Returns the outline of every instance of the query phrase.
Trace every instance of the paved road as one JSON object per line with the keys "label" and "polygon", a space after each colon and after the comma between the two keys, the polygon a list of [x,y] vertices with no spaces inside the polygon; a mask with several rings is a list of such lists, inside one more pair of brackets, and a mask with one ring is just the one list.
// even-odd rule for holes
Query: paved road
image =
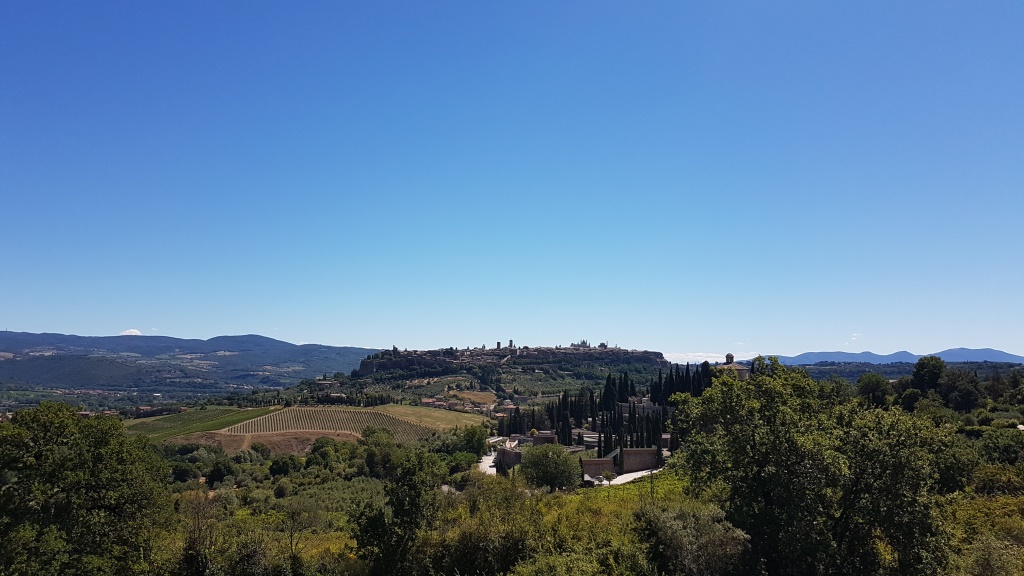
{"label": "paved road", "polygon": [[478,465],[481,472],[492,475],[497,474],[497,471],[493,464],[496,453],[491,453],[493,454],[483,456],[482,461]]}
{"label": "paved road", "polygon": [[[625,474],[618,476],[609,483],[613,485],[617,485],[627,483],[661,471],[661,469],[649,470]],[[496,453],[483,456],[482,460],[478,463],[478,467],[481,472],[494,475],[498,473],[494,465],[494,461]]]}
{"label": "paved road", "polygon": [[615,485],[627,483],[661,471],[661,469],[654,470],[649,470],[625,474],[618,476],[611,481],[610,484]]}

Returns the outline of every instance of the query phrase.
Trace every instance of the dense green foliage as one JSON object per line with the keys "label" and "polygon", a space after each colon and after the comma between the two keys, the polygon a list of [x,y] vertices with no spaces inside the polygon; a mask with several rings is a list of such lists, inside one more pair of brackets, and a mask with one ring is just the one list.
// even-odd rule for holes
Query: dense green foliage
{"label": "dense green foliage", "polygon": [[643,506],[635,515],[637,522],[637,529],[643,540],[649,543],[648,554],[658,570],[665,574],[728,574],[739,569],[741,559],[748,549],[748,536],[727,522],[723,511],[715,506],[693,501],[677,501],[667,505],[663,503]]}
{"label": "dense green foliage", "polygon": [[699,399],[682,403],[677,419],[681,424],[682,445],[679,464],[703,492],[726,507],[728,519],[749,534],[751,548],[746,568],[774,574],[864,574],[885,571],[932,573],[945,562],[937,512],[940,495],[963,487],[940,482],[948,476],[943,466],[957,466],[954,433],[898,411],[862,410],[829,387],[815,383],[802,372],[787,370],[777,364],[757,361],[751,381],[722,380]]}
{"label": "dense green foliage", "polygon": [[547,444],[538,446],[525,448],[522,455],[521,471],[527,482],[535,486],[546,487],[553,491],[559,489],[576,488],[579,484],[582,476],[582,472],[577,458],[565,451],[560,444]]}
{"label": "dense green foliage", "polygon": [[[260,444],[230,455],[213,446],[164,444],[147,449],[111,418],[80,419],[69,407],[48,403],[0,426],[0,575],[45,574],[250,575],[433,574],[522,575],[689,575],[934,574],[948,576],[1014,575],[1024,573],[1024,441],[1017,397],[1024,392],[1018,373],[978,377],[927,359],[902,381],[864,375],[855,386],[838,379],[815,381],[804,371],[757,358],[748,381],[738,381],[732,371],[714,371],[708,386],[701,371],[679,369],[651,383],[673,413],[667,424],[678,446],[667,470],[631,484],[578,490],[579,462],[554,444],[524,450],[523,463],[506,477],[484,475],[476,470],[477,458],[486,451],[486,429],[475,426],[435,434],[419,442],[399,442],[388,430],[366,429],[358,443],[320,438],[306,454],[273,454]],[[656,416],[644,423],[635,406],[604,405],[605,398],[644,391],[628,373],[604,380],[609,393],[567,393],[519,418],[555,421],[557,436],[565,444],[565,425],[592,424],[612,434],[614,446],[648,442],[663,425]]]}
{"label": "dense green foliage", "polygon": [[0,574],[44,574],[109,575],[130,573],[145,563],[151,552],[153,531],[169,502],[165,494],[166,466],[145,448],[144,441],[125,437],[120,420],[112,417],[82,418],[66,404],[44,403],[38,409],[18,411],[11,422],[0,425]]}

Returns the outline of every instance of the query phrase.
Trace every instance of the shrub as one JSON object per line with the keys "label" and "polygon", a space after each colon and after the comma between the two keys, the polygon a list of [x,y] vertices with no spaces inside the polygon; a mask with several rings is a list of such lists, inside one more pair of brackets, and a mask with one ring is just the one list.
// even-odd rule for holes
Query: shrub
{"label": "shrub", "polygon": [[546,445],[524,448],[520,468],[527,482],[536,487],[547,487],[552,491],[559,489],[571,489],[577,487],[581,480],[582,474],[578,459],[565,451],[561,445],[555,444]]}
{"label": "shrub", "polygon": [[726,574],[735,570],[748,547],[748,536],[727,521],[724,512],[715,506],[693,502],[677,510],[669,510],[662,507],[647,506],[634,513],[642,540],[649,542],[649,559],[661,571],[667,574],[701,575],[706,574]]}

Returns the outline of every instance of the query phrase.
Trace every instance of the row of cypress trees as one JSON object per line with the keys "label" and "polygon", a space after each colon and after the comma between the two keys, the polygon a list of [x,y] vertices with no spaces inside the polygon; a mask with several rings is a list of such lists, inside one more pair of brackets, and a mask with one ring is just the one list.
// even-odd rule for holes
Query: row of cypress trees
{"label": "row of cypress trees", "polygon": [[[508,418],[501,418],[498,435],[525,434],[534,429],[550,427],[556,431],[558,442],[566,446],[581,442],[582,438],[572,438],[572,429],[589,422],[591,431],[598,432],[598,456],[602,457],[618,448],[649,447],[660,446],[662,434],[666,431],[669,418],[668,401],[672,394],[683,393],[699,396],[711,385],[712,377],[711,366],[707,361],[695,366],[675,364],[669,367],[667,373],[659,371],[657,379],[638,389],[636,381],[625,371],[617,377],[611,374],[607,376],[603,390],[599,395],[589,388],[581,389],[573,395],[566,390],[554,401],[549,403],[539,415],[535,409],[527,411],[516,408]],[[660,411],[651,412],[638,409],[634,399],[647,392],[652,403],[661,407]],[[678,448],[678,440],[674,437],[669,448]],[[623,410],[626,403],[629,409]]]}
{"label": "row of cypress trees", "polygon": [[683,369],[678,363],[670,367],[666,377],[659,371],[658,379],[650,386],[652,402],[664,406],[673,393],[688,393],[695,397],[701,396],[705,390],[712,386],[712,370],[709,362],[705,361],[692,369],[688,362]]}

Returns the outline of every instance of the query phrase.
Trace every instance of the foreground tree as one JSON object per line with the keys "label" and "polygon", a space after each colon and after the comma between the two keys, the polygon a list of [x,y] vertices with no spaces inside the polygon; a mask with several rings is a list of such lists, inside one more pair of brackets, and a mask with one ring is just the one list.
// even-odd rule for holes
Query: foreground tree
{"label": "foreground tree", "polygon": [[366,474],[384,482],[384,501],[369,500],[354,514],[352,536],[358,545],[361,556],[372,565],[371,575],[385,575],[404,573],[402,563],[416,561],[409,557],[409,551],[420,528],[432,521],[440,486],[446,475],[446,469],[436,454],[398,444],[388,430],[367,428],[359,444],[364,456],[363,468]]}
{"label": "foreground tree", "polygon": [[44,402],[37,408],[17,411],[10,422],[0,424],[0,574],[109,575],[143,572],[149,560],[153,534],[168,506],[163,484],[170,475],[165,465],[146,447],[144,439],[127,437],[119,418],[107,417],[82,418],[67,404]]}
{"label": "foreground tree", "polygon": [[771,574],[934,574],[944,563],[943,535],[936,510],[939,493],[959,488],[954,482],[942,482],[947,468],[956,468],[953,432],[895,410],[864,410],[859,403],[846,401],[799,370],[786,369],[774,360],[756,359],[750,381],[741,382],[726,374],[699,398],[681,403],[677,421],[683,439],[677,466],[690,476],[692,485],[701,495],[717,500],[726,513],[726,519],[751,537],[746,570]]}

